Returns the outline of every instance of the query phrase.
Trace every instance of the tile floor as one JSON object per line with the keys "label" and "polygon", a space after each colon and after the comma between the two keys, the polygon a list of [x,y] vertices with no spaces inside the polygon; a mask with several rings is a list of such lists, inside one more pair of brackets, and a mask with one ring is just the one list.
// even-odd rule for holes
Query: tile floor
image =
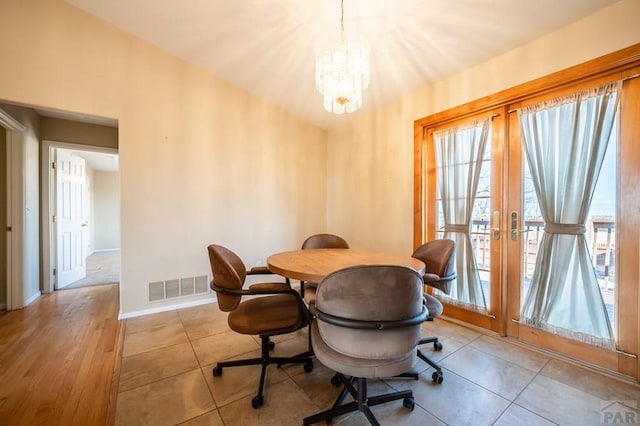
{"label": "tile floor", "polygon": [[[212,368],[218,360],[259,356],[259,339],[234,333],[227,328],[226,313],[220,312],[214,303],[197,307],[166,312],[127,320],[116,412],[116,425],[300,425],[304,417],[329,407],[339,391],[329,383],[333,373],[316,361],[314,370],[307,375],[300,364],[268,369],[264,406],[257,410],[251,408],[251,400],[257,390],[259,366],[225,368],[223,376],[213,378]],[[421,379],[386,379],[371,383],[370,394],[405,388],[413,389],[416,404],[414,412],[407,411],[400,400],[373,408],[374,413],[382,424],[393,425],[598,425],[605,424],[605,412],[621,412],[629,420],[640,420],[640,414],[631,409],[640,406],[640,388],[522,347],[498,338],[485,335],[442,319],[423,325],[423,335],[438,335],[445,348],[440,352],[434,352],[430,344],[422,348],[426,354],[440,361],[444,369],[444,383],[437,385],[431,381],[432,369],[418,359],[414,366]],[[306,330],[276,338],[276,355],[291,355],[304,351],[307,343]],[[334,425],[364,425],[369,423],[359,412],[334,419]],[[608,417],[612,424],[616,417]]]}

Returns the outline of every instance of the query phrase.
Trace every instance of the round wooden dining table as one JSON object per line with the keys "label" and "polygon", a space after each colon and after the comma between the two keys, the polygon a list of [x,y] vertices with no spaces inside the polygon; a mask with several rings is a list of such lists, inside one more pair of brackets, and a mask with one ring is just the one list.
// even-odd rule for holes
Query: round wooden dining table
{"label": "round wooden dining table", "polygon": [[289,278],[310,282],[319,282],[327,275],[337,270],[352,266],[371,265],[398,265],[410,267],[421,274],[425,273],[425,264],[418,259],[412,257],[386,253],[349,249],[321,248],[323,249],[308,249],[283,252],[272,255],[267,258],[267,266],[270,271]]}

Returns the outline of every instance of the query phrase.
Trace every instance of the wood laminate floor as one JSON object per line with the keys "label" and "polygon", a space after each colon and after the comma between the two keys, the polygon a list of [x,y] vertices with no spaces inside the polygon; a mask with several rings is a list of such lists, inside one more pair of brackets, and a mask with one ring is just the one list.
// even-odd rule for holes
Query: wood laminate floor
{"label": "wood laminate floor", "polygon": [[41,297],[27,308],[0,313],[0,425],[101,425],[113,423],[117,382],[113,383],[118,364],[118,341],[122,324],[118,319],[119,306],[118,285],[105,285],[55,292]]}

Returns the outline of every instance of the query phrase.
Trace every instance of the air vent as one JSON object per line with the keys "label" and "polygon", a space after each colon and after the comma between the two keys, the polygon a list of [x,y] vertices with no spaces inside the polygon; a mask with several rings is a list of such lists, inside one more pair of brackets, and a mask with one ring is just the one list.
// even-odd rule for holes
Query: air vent
{"label": "air vent", "polygon": [[148,289],[149,302],[155,302],[164,300],[201,294],[206,294],[210,292],[208,284],[209,279],[207,275],[200,275],[202,276],[188,277],[163,281],[149,282]]}

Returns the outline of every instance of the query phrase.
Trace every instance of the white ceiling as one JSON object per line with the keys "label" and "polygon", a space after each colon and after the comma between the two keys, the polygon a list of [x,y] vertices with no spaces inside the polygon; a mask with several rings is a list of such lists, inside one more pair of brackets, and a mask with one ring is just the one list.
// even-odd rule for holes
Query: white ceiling
{"label": "white ceiling", "polygon": [[[287,110],[308,121],[326,129],[347,118],[325,112],[314,82],[314,49],[317,41],[336,34],[339,30],[341,0],[65,0],[70,3],[189,62],[209,71],[214,75]],[[371,85],[364,95],[362,112],[384,104],[419,88],[508,51],[614,3],[619,0],[345,0],[345,28],[357,30],[367,38],[371,47]]]}

